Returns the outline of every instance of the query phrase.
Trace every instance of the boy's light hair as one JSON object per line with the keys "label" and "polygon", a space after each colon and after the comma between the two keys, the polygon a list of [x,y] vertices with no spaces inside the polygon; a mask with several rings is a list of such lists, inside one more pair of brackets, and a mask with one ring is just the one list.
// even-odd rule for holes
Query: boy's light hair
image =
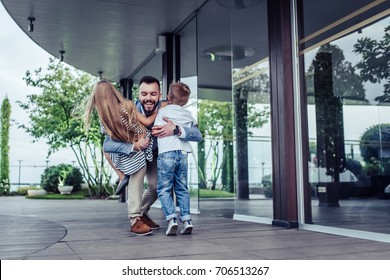
{"label": "boy's light hair", "polygon": [[170,85],[168,95],[168,100],[170,104],[174,104],[176,105],[183,106],[187,104],[188,103],[191,92],[189,87],[185,84],[180,82],[175,82]]}

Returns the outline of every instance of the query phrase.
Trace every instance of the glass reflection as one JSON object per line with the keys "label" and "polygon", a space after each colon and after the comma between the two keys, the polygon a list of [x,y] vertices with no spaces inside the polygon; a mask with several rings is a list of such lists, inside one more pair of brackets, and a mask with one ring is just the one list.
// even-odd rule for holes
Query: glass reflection
{"label": "glass reflection", "polygon": [[[232,42],[231,46],[232,60],[232,79],[233,123],[234,163],[236,188],[235,214],[269,219],[269,222],[273,217],[272,157],[271,140],[270,112],[269,66],[268,57],[267,14],[266,1],[261,1],[251,8],[231,9],[231,29]],[[235,54],[240,45],[242,52]]]}
{"label": "glass reflection", "polygon": [[[390,21],[387,17],[362,28],[347,26],[349,34],[335,40],[325,40],[326,43],[304,51],[305,70],[308,113],[310,158],[309,163],[309,180],[312,191],[312,208],[313,220],[315,224],[370,231],[390,234],[390,200],[388,200],[390,193],[390,101],[389,58],[387,54],[390,44]],[[356,32],[350,32],[354,27]]]}

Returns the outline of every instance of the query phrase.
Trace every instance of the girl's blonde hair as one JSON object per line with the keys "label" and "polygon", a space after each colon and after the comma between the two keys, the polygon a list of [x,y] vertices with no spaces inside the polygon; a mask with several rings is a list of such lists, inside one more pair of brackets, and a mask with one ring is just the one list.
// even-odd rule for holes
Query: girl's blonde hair
{"label": "girl's blonde hair", "polygon": [[107,133],[112,139],[121,141],[135,143],[138,139],[139,134],[146,132],[146,128],[139,121],[137,117],[137,112],[135,104],[131,101],[123,97],[121,93],[116,89],[112,83],[106,80],[101,80],[95,85],[87,103],[84,118],[87,130],[89,128],[91,120],[91,115],[95,107],[96,108],[101,123],[104,127]]}

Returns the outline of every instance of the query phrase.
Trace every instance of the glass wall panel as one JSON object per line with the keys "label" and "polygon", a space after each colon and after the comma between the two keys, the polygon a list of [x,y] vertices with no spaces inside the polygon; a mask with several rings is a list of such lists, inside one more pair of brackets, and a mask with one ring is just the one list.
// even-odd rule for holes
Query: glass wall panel
{"label": "glass wall panel", "polygon": [[197,47],[198,77],[198,110],[199,126],[204,136],[204,141],[198,147],[199,182],[201,203],[201,212],[208,211],[214,214],[229,217],[233,217],[234,197],[232,126],[231,77],[231,63],[230,48],[231,40],[229,15],[230,10],[220,5],[221,1],[211,0],[199,12],[197,18],[197,32],[198,36]]}
{"label": "glass wall panel", "polygon": [[[300,41],[301,53],[304,57],[308,114],[310,158],[308,163],[309,169],[309,181],[312,192],[311,206],[314,224],[390,234],[390,138],[390,88],[389,71],[390,59],[388,54],[390,47],[390,1],[328,1],[324,1],[303,0],[304,37]],[[323,12],[330,9],[329,14]]]}
{"label": "glass wall panel", "polygon": [[234,131],[233,131],[236,184],[235,214],[259,217],[273,218],[272,179],[272,159],[270,113],[269,71],[268,52],[267,13],[266,1],[246,1],[241,6],[231,5],[229,9],[231,14],[231,29],[232,43],[230,47],[230,53],[233,59],[232,64],[232,88]]}
{"label": "glass wall panel", "polygon": [[[180,81],[187,84],[190,88],[191,92],[190,99],[185,108],[191,112],[195,119],[198,119],[198,89],[196,50],[196,43],[197,45],[196,36],[197,36],[196,29],[196,17],[177,34],[180,36]],[[192,152],[188,157],[188,185],[191,196],[191,213],[197,213],[200,211],[199,200],[199,189],[198,170],[197,166],[198,160],[198,143],[191,142]]]}

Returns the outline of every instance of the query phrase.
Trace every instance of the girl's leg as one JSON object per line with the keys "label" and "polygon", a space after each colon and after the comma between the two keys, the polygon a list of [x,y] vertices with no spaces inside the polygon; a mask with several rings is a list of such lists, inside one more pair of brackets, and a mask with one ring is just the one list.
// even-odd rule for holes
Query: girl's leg
{"label": "girl's leg", "polygon": [[123,180],[125,176],[125,174],[121,171],[117,169],[113,163],[109,154],[105,152],[104,153],[104,154],[106,158],[106,159],[115,172],[118,176],[120,181],[124,181]]}

